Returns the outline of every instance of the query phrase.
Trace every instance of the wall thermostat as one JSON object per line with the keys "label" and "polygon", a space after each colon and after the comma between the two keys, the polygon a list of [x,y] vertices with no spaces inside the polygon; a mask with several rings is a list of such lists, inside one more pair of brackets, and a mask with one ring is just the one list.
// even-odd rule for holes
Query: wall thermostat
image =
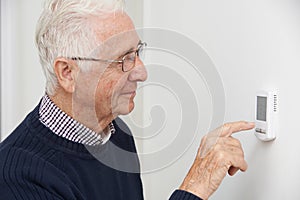
{"label": "wall thermostat", "polygon": [[275,140],[278,129],[278,100],[278,96],[276,91],[259,91],[261,92],[257,92],[256,97],[255,106],[256,104],[256,116],[255,123],[256,127],[255,130],[255,134],[257,138],[263,141],[270,141]]}

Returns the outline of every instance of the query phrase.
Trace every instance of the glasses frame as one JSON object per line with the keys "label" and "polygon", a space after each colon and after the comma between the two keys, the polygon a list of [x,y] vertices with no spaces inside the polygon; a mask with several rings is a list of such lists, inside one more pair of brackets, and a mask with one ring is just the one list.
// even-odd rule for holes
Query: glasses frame
{"label": "glasses frame", "polygon": [[[146,42],[142,42],[140,41],[138,45],[136,50],[134,50],[130,51],[123,55],[121,60],[117,60],[101,59],[94,58],[78,57],[73,57],[69,58],[69,59],[77,61],[91,61],[100,62],[113,63],[117,63],[122,64],[122,70],[123,72],[127,72],[134,68],[136,63],[136,58],[139,57],[140,59],[140,53],[143,48],[147,47],[147,43]],[[126,61],[126,57],[133,53],[135,53],[135,57],[133,65],[130,69],[125,70],[124,67],[124,62]]]}

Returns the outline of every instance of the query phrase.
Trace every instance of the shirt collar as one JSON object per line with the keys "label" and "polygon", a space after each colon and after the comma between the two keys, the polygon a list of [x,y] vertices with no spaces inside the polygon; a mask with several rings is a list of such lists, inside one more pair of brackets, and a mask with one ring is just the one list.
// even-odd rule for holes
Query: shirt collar
{"label": "shirt collar", "polygon": [[41,102],[39,110],[39,117],[40,121],[54,133],[59,136],[65,138],[74,142],[79,143],[86,145],[92,145],[92,146],[106,143],[110,139],[111,135],[115,133],[115,129],[112,121],[109,125],[109,130],[108,134],[103,134],[97,133],[80,123],[68,115],[55,105],[53,101],[49,97],[48,95],[44,95]]}

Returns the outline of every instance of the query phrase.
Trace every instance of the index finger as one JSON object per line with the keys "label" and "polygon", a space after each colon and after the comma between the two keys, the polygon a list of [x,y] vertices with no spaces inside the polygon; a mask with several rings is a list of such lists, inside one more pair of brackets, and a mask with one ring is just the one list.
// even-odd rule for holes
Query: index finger
{"label": "index finger", "polygon": [[236,122],[231,122],[227,123],[220,127],[220,136],[223,137],[228,137],[232,135],[234,133],[247,130],[253,129],[255,126],[256,125],[252,122],[242,121],[238,121]]}

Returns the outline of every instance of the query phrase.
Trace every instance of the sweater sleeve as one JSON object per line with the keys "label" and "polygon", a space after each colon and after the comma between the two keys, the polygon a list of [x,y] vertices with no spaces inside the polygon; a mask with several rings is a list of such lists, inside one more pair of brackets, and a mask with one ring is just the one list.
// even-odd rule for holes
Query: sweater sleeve
{"label": "sweater sleeve", "polygon": [[29,176],[26,174],[27,170],[27,166],[20,165],[25,170],[16,170],[12,168],[8,169],[2,169],[2,174],[0,177],[0,199],[15,200],[29,200],[33,199],[40,200],[45,200],[49,199],[58,200],[63,200],[55,191],[54,193],[53,188],[46,187],[44,183],[39,180],[37,180],[40,173],[36,173],[37,177]]}
{"label": "sweater sleeve", "polygon": [[202,199],[198,197],[193,194],[186,191],[180,190],[175,190],[169,199],[170,200],[202,200]]}
{"label": "sweater sleeve", "polygon": [[32,182],[27,181],[23,181],[21,185],[20,182],[9,182],[5,181],[4,183],[1,179],[0,188],[0,199],[18,200],[22,199],[23,200],[29,200],[33,199],[40,200],[48,199],[55,200],[61,200],[63,199],[59,197],[54,194],[49,192],[46,188],[41,188],[39,185]]}
{"label": "sweater sleeve", "polygon": [[[71,197],[69,199],[76,199],[70,188],[70,185],[63,173],[54,166],[38,156],[27,152],[23,149],[13,147],[11,148],[7,148],[1,149],[0,154],[0,199],[19,200],[30,200],[34,199],[39,200],[49,200],[47,199],[59,200],[66,199],[65,197]],[[41,152],[50,157],[54,154],[50,152]]]}

